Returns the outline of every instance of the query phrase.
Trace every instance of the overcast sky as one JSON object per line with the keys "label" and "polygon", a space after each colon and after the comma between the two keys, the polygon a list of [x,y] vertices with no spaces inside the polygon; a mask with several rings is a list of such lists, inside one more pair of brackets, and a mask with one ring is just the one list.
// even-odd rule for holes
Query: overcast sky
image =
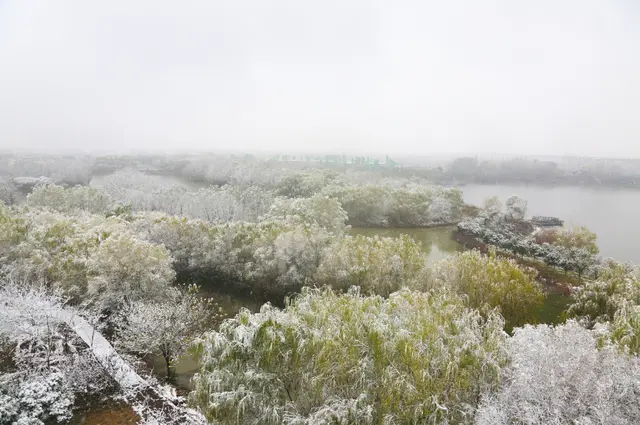
{"label": "overcast sky", "polygon": [[640,157],[640,1],[636,0],[330,0],[316,1],[294,0],[108,0],[0,0],[0,148],[115,150],[148,149],[322,150],[433,154],[454,153],[552,154]]}

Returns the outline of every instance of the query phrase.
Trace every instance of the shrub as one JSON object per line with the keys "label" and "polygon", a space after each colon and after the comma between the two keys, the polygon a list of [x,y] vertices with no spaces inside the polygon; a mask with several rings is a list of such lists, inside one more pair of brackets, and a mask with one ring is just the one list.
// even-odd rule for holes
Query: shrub
{"label": "shrub", "polygon": [[0,425],[20,424],[31,425],[43,425],[47,423],[67,423],[72,417],[71,411],[74,401],[73,393],[68,388],[63,375],[59,373],[52,373],[45,375],[33,375],[26,379],[8,386],[0,385]]}

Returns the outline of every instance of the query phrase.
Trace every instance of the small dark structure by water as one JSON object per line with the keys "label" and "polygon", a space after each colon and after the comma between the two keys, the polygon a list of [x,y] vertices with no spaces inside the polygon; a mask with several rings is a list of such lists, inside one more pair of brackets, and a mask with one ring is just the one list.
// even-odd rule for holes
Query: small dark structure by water
{"label": "small dark structure by water", "polygon": [[556,217],[540,216],[535,216],[531,218],[531,223],[536,226],[543,227],[547,227],[564,226],[564,221]]}

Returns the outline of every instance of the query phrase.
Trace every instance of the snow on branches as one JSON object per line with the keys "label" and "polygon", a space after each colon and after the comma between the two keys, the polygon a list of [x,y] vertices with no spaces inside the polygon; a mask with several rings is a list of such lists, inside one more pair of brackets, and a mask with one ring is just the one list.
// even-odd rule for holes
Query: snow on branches
{"label": "snow on branches", "polygon": [[562,425],[585,424],[630,425],[640,423],[640,359],[619,352],[617,348],[607,345],[599,349],[598,336],[595,332],[584,329],[575,322],[571,321],[555,328],[546,325],[532,326],[517,329],[507,345],[511,361],[504,373],[505,379],[499,391],[484,396],[476,418],[475,425],[509,425],[514,423],[536,425]]}
{"label": "snow on branches", "polygon": [[486,255],[474,250],[453,255],[435,264],[431,271],[432,286],[448,288],[462,297],[470,307],[485,311],[489,309],[497,308],[505,319],[506,330],[510,331],[515,327],[522,326],[535,320],[544,299],[544,294],[542,288],[535,280],[536,274],[535,270],[520,267],[514,260],[497,257],[494,252]]}
{"label": "snow on branches", "polygon": [[352,286],[360,286],[365,293],[382,295],[386,296],[404,286],[411,284],[413,280],[417,278],[425,265],[425,259],[419,244],[405,234],[398,238],[368,237],[360,235],[356,236],[346,236],[337,240],[326,248],[321,262],[314,279],[321,285],[328,285],[334,288],[345,290]]}
{"label": "snow on branches", "polygon": [[165,298],[157,301],[140,300],[127,305],[123,310],[119,311],[116,318],[117,339],[116,346],[127,351],[143,355],[150,354],[157,354],[162,355],[166,362],[168,379],[172,381],[175,377],[174,364],[178,357],[184,354],[191,340],[215,324],[219,317],[219,312],[212,300],[202,298],[197,295],[197,288],[193,287],[184,292],[176,289],[169,292]]}
{"label": "snow on branches", "polygon": [[460,219],[463,205],[462,192],[457,189],[449,189],[421,186],[410,188],[394,188],[389,186],[367,185],[353,186],[333,184],[325,187],[321,193],[339,201],[343,208],[348,214],[348,224],[355,226],[370,227],[424,227],[438,224],[451,223]]}
{"label": "snow on branches", "polygon": [[363,424],[448,423],[471,423],[475,401],[483,391],[495,387],[505,360],[503,322],[499,315],[491,313],[484,319],[475,311],[468,309],[455,297],[433,293],[423,293],[404,290],[393,294],[387,299],[377,296],[364,297],[355,288],[342,296],[329,290],[304,289],[283,311],[266,305],[255,315],[244,309],[235,318],[225,321],[218,331],[212,332],[200,342],[196,351],[202,356],[202,372],[194,378],[195,388],[190,399],[211,421],[271,424],[359,423]]}
{"label": "snow on branches", "polygon": [[4,347],[0,343],[0,348],[11,353],[12,368],[0,372],[0,424],[10,424],[15,423],[34,424],[66,422],[70,418],[75,393],[100,393],[114,384],[83,344],[68,327],[63,309],[65,300],[57,294],[52,294],[42,287],[31,286],[27,283],[3,282],[0,286],[0,340],[4,340]]}

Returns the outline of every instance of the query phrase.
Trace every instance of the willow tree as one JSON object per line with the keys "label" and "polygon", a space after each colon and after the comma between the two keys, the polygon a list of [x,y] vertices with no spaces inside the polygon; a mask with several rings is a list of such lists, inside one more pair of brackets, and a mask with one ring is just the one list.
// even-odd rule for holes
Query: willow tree
{"label": "willow tree", "polygon": [[454,255],[436,264],[432,271],[433,285],[446,287],[463,296],[469,306],[485,311],[497,308],[505,319],[506,330],[510,331],[514,328],[529,323],[534,323],[544,300],[544,294],[542,288],[536,281],[536,272],[531,269],[520,267],[514,260],[497,257],[493,252],[486,256],[475,250]]}
{"label": "willow tree", "polygon": [[384,298],[379,296],[363,297],[355,287],[343,295],[331,291],[305,288],[283,311],[267,304],[255,315],[245,309],[204,338],[195,349],[202,361],[202,371],[195,376],[191,402],[201,410],[210,421],[226,424],[250,423],[261,424],[344,424],[471,423],[475,405],[481,394],[497,386],[501,368],[505,365],[503,319],[493,311],[485,317],[465,306],[458,297],[434,292],[430,293],[414,292],[406,289]]}

